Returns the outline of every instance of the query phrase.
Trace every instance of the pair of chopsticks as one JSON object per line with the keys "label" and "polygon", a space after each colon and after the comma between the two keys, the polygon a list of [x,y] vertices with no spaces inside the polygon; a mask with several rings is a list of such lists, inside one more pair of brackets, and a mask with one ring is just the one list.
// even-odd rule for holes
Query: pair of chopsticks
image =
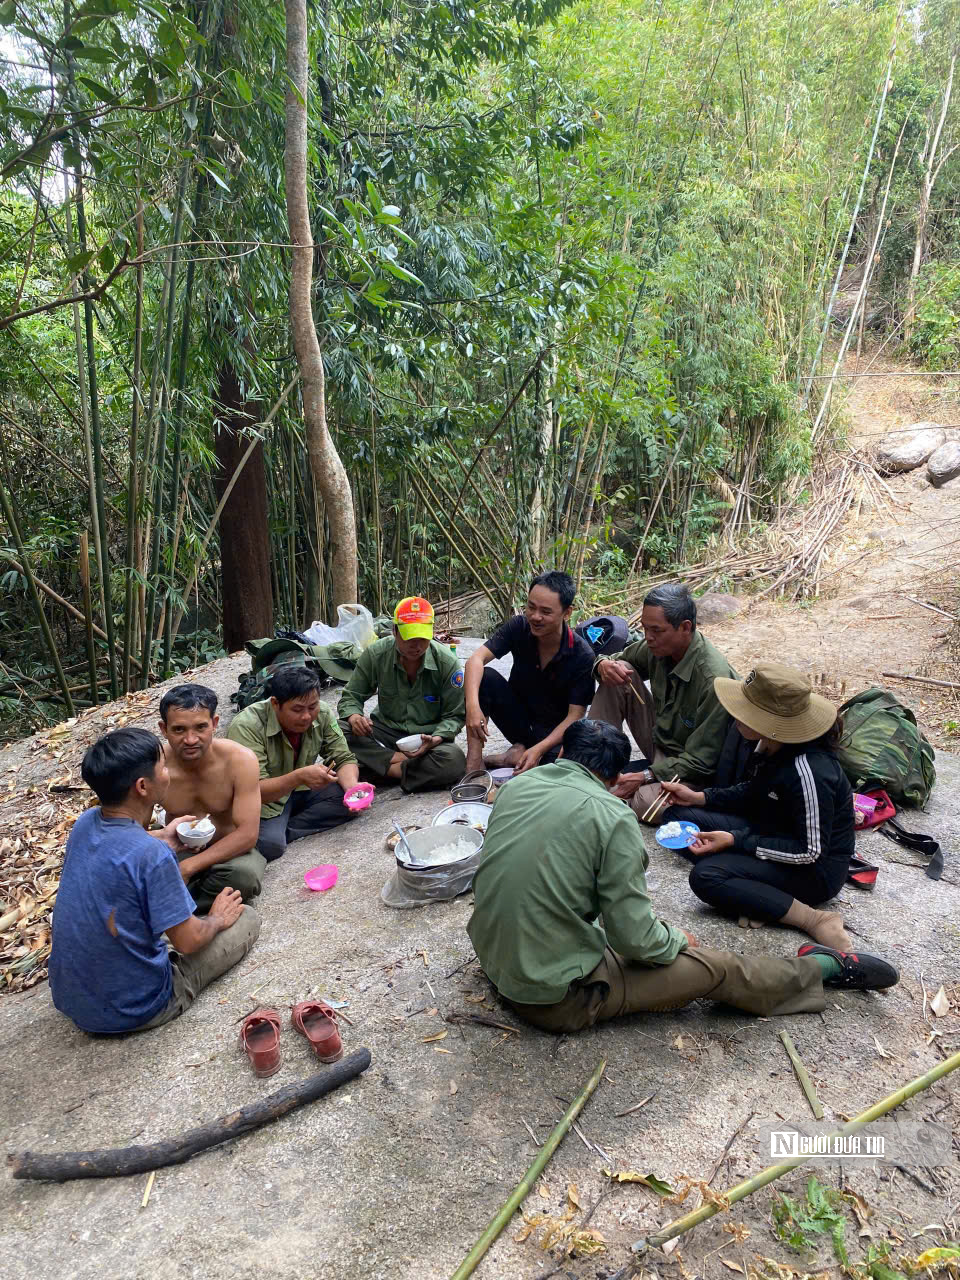
{"label": "pair of chopsticks", "polygon": [[[641,822],[651,823],[666,805],[670,797],[670,793],[662,789],[661,791],[645,812],[641,816]],[[679,775],[675,775],[670,781],[674,783],[681,781]]]}
{"label": "pair of chopsticks", "polygon": [[[651,823],[665,806],[670,797],[668,792],[662,790],[641,816],[641,821]],[[646,704],[632,681],[628,681],[628,686],[639,703],[646,709]],[[670,782],[677,782],[681,779],[677,774]]]}

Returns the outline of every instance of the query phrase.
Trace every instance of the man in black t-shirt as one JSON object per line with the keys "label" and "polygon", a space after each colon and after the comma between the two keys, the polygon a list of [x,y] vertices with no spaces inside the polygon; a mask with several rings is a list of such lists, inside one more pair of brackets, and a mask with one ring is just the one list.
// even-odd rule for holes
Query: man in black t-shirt
{"label": "man in black t-shirt", "polygon": [[[513,767],[519,772],[556,759],[566,727],[584,716],[594,694],[593,665],[596,657],[591,645],[568,626],[576,588],[568,574],[554,570],[536,577],[531,584],[525,613],[509,619],[467,661],[464,674],[468,771],[481,767],[489,717],[512,745],[504,754],[486,759],[492,767]],[[508,681],[494,670],[485,669],[488,663],[510,652],[514,658]]]}

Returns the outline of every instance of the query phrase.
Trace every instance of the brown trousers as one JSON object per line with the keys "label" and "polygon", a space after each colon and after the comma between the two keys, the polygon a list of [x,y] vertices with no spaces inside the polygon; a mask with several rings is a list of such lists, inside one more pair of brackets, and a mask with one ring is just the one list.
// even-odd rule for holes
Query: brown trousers
{"label": "brown trousers", "polygon": [[702,947],[681,952],[670,966],[647,967],[631,962],[607,947],[599,964],[589,975],[572,983],[567,995],[558,1003],[543,1006],[506,1002],[526,1021],[546,1031],[561,1033],[576,1032],[602,1021],[637,1012],[665,1012],[678,1009],[699,998],[710,998],[756,1015],[768,1016],[821,1011],[825,1006],[820,965],[811,957],[744,956]]}
{"label": "brown trousers", "polygon": [[[643,755],[655,765],[665,757],[653,741],[656,713],[652,696],[644,681],[636,673],[630,678],[640,702],[628,685],[613,685],[599,684],[589,712],[589,718],[605,722],[621,729],[624,721]],[[639,787],[628,802],[638,817],[645,812],[661,792],[659,781]],[[659,819],[655,819],[655,825],[659,825]]]}
{"label": "brown trousers", "polygon": [[173,991],[166,1007],[137,1030],[148,1030],[168,1023],[181,1015],[193,1004],[200,992],[244,958],[259,936],[261,922],[258,914],[252,907],[244,906],[240,916],[230,927],[220,932],[203,948],[187,956],[171,949],[170,956],[173,973]]}

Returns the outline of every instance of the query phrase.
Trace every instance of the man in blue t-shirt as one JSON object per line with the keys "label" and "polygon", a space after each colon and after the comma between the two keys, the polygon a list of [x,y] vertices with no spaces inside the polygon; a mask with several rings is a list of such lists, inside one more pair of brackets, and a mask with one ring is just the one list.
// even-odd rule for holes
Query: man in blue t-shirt
{"label": "man in blue t-shirt", "polygon": [[245,956],[259,934],[260,919],[234,888],[223,888],[204,917],[197,916],[173,851],[177,843],[175,828],[182,815],[155,836],[144,830],[156,804],[162,804],[170,780],[158,738],[146,730],[125,727],[103,736],[85,753],[81,775],[102,803],[80,815],[69,836],[53,918],[49,979],[54,1006],[88,1033],[116,1034],[163,1025],[183,1013],[205,987]]}

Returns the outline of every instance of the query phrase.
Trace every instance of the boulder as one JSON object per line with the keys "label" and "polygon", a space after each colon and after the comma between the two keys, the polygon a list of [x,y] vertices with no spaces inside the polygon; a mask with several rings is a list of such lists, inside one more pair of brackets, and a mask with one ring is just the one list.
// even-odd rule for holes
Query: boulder
{"label": "boulder", "polygon": [[880,441],[878,451],[878,463],[881,470],[890,473],[895,473],[911,471],[922,465],[931,455],[945,443],[946,437],[944,430],[937,423],[921,422],[887,436]]}
{"label": "boulder", "polygon": [[960,475],[960,442],[954,441],[948,441],[936,449],[927,462],[927,474],[932,485],[939,487]]}
{"label": "boulder", "polygon": [[698,623],[715,623],[739,613],[743,606],[743,601],[738,597],[730,594],[715,592],[708,592],[696,599]]}

